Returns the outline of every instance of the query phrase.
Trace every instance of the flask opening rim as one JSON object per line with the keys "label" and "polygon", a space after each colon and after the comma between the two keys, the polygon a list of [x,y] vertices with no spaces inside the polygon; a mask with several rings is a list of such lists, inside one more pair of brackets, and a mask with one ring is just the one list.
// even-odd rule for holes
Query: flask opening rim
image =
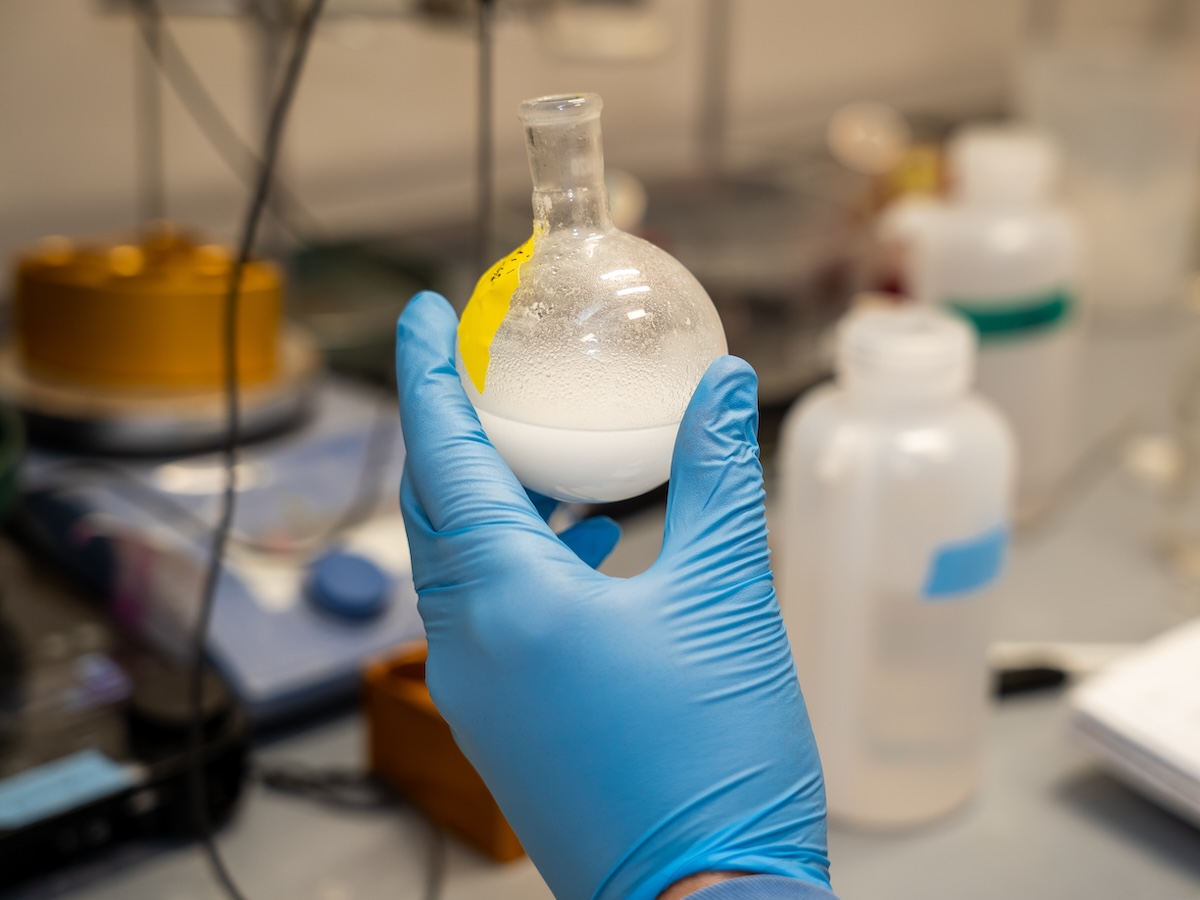
{"label": "flask opening rim", "polygon": [[544,96],[523,101],[519,108],[519,117],[525,126],[534,126],[562,124],[575,124],[599,118],[603,105],[600,95],[593,93],[564,93]]}

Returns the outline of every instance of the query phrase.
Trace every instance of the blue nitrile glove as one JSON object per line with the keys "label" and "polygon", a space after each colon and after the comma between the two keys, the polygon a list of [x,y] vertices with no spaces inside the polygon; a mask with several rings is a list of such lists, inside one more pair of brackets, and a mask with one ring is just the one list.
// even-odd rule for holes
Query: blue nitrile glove
{"label": "blue nitrile glove", "polygon": [[704,871],[749,871],[783,875],[829,886],[822,773],[772,584],[756,430],[756,380],[748,364],[728,356],[714,362],[701,382],[681,424],[673,459],[663,549],[650,570],[630,579],[609,578],[591,568],[615,533],[600,522],[590,560],[553,534],[483,432],[455,369],[456,317],[445,299],[426,291],[413,299],[398,322],[397,363],[402,425],[408,453],[401,498],[429,648],[427,679],[434,700],[557,898],[652,898],[686,875]]}

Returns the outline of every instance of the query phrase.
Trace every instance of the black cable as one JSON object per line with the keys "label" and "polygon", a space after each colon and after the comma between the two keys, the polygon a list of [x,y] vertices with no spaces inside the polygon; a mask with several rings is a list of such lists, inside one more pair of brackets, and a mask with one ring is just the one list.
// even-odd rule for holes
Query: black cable
{"label": "black cable", "polygon": [[200,838],[217,883],[232,900],[245,900],[230,873],[213,838],[207,806],[203,752],[203,680],[206,640],[226,545],[232,525],[236,502],[236,469],[240,427],[239,383],[237,365],[237,324],[238,302],[243,270],[249,261],[273,178],[273,172],[286,121],[317,22],[326,0],[312,0],[299,23],[287,67],[271,113],[255,189],[248,207],[231,273],[223,311],[224,386],[226,402],[227,426],[224,449],[225,482],[220,515],[214,532],[194,629],[191,694],[192,719],[189,738],[189,768],[192,805]]}
{"label": "black cable", "polygon": [[[299,25],[287,69],[272,110],[261,160],[228,123],[164,25],[155,0],[140,0],[138,21],[152,59],[211,144],[238,175],[245,177],[247,165],[258,171],[226,297],[224,316],[225,383],[228,425],[223,449],[225,478],[220,515],[215,530],[194,633],[191,702],[193,714],[189,738],[190,780],[193,810],[202,844],[219,886],[232,900],[245,900],[213,840],[206,799],[202,734],[203,664],[207,634],[227,543],[231,538],[236,499],[237,450],[240,433],[240,411],[236,362],[238,297],[242,271],[249,260],[263,212],[271,213],[294,238],[303,238],[267,199],[273,187],[293,210],[313,219],[283,186],[272,183],[283,128],[324,0],[314,0]],[[341,806],[367,807],[387,802],[387,791],[368,775],[351,771],[324,771],[293,766],[264,770],[260,775],[269,787],[301,793]],[[383,397],[368,441],[354,499],[334,525],[317,539],[327,539],[364,519],[371,511],[395,432],[390,402],[385,409]],[[481,83],[487,86],[480,117],[488,124],[480,162],[482,203],[480,241],[486,266],[490,243],[492,176],[491,129],[491,31],[493,0],[481,0]],[[446,866],[444,833],[430,822],[430,861],[425,884],[425,900],[435,900],[441,895]],[[189,530],[201,524],[191,511],[154,491],[124,470],[112,467],[149,495],[163,517],[185,523]],[[161,184],[161,106],[157,107],[158,175]],[[156,203],[161,211],[164,197],[147,192],[147,208]],[[146,149],[151,149],[148,135],[143,133]]]}
{"label": "black cable", "polygon": [[[137,20],[142,37],[158,69],[196,125],[212,147],[236,176],[249,186],[253,186],[254,173],[262,171],[262,162],[255,150],[240,137],[211,96],[164,21],[157,0],[139,0]],[[293,239],[302,244],[311,242],[307,236],[322,231],[316,219],[287,187],[277,181],[271,186],[278,199],[267,210]],[[302,228],[292,221],[293,217],[305,220]]]}
{"label": "black cable", "polygon": [[386,782],[370,773],[358,769],[320,768],[293,761],[256,766],[256,774],[264,786],[278,792],[306,798],[337,808],[357,811],[391,807],[397,805],[398,797]]}
{"label": "black cable", "polygon": [[[256,768],[256,774],[264,786],[278,792],[304,798],[333,808],[357,812],[396,806],[402,799],[385,781],[370,773],[359,770],[339,768],[321,768],[295,762],[282,762]],[[420,815],[429,830],[429,863],[426,871],[423,900],[437,900],[441,895],[446,875],[446,834],[438,825],[426,816]]]}
{"label": "black cable", "polygon": [[153,0],[135,0],[134,11],[140,25],[146,53],[139,54],[137,67],[138,99],[137,129],[138,133],[138,171],[140,186],[140,224],[166,219],[163,119],[160,73],[162,26],[161,14]]}

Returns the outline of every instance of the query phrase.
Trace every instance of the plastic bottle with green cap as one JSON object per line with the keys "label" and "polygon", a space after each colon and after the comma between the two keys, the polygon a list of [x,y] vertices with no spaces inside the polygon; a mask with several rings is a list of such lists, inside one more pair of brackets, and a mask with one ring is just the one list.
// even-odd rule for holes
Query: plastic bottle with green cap
{"label": "plastic bottle with green cap", "polygon": [[1015,126],[972,126],[953,138],[948,153],[950,196],[938,213],[927,221],[917,241],[915,291],[917,298],[940,305],[971,321],[979,337],[976,389],[1003,410],[1015,433],[1019,450],[1018,501],[1020,511],[1032,513],[1042,506],[1081,448],[1076,445],[1078,393],[1082,350],[1080,291],[1083,243],[1075,217],[1055,199],[1059,157],[1053,144],[1038,132]]}

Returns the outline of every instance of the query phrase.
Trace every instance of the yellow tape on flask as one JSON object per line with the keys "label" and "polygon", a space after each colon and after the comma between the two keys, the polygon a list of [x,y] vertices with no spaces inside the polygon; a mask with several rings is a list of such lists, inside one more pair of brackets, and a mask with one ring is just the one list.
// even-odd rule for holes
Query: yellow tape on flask
{"label": "yellow tape on flask", "polygon": [[533,254],[536,232],[525,243],[493,265],[479,280],[461,317],[458,332],[459,350],[468,376],[480,394],[484,391],[487,373],[490,362],[490,346],[510,307],[512,297],[520,283],[519,276],[520,268]]}

